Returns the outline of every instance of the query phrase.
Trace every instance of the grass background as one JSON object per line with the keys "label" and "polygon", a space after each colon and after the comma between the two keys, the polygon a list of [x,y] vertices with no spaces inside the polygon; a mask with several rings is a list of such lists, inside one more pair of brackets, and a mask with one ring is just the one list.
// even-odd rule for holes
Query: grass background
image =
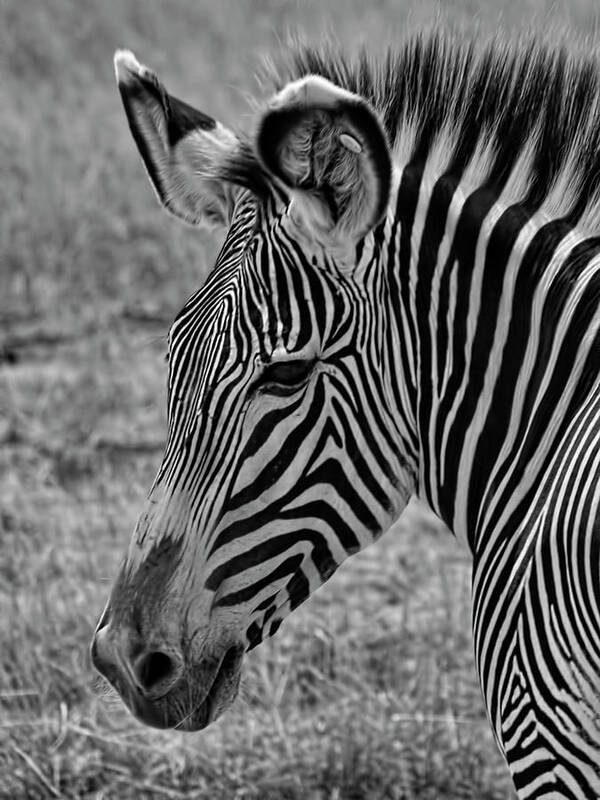
{"label": "grass background", "polygon": [[[172,91],[231,125],[245,126],[250,113],[246,95],[258,92],[253,76],[262,55],[278,47],[290,29],[303,30],[310,39],[330,31],[350,46],[367,39],[373,48],[402,36],[408,27],[432,24],[441,11],[434,3],[267,0],[244,2],[196,0],[0,0],[0,243],[0,798],[193,798],[220,799],[511,798],[510,781],[487,724],[473,666],[469,606],[468,556],[423,507],[413,503],[393,531],[342,567],[326,587],[290,617],[278,635],[248,656],[242,696],[235,708],[209,730],[194,735],[147,730],[132,719],[116,698],[98,695],[88,655],[89,640],[131,530],[158,465],[165,434],[165,334],[171,318],[210,268],[218,240],[174,223],[158,210],[126,126],[112,75],[112,51],[126,45],[158,71]],[[594,0],[549,3],[544,0],[446,0],[441,15],[453,25],[514,29],[563,25],[584,34],[595,28]]]}

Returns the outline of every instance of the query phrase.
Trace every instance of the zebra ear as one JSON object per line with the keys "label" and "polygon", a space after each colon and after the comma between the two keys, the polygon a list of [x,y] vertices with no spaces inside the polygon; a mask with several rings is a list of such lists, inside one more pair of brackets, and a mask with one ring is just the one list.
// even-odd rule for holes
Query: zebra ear
{"label": "zebra ear", "polygon": [[169,94],[153,72],[139,62],[129,50],[117,50],[114,59],[116,78],[131,131],[152,184],[160,201],[169,211],[191,224],[224,225],[230,221],[233,201],[233,186],[221,177],[239,149],[239,141],[233,133],[210,117]]}
{"label": "zebra ear", "polygon": [[268,170],[283,182],[292,195],[294,214],[315,238],[357,241],[381,220],[388,203],[391,179],[391,156],[385,132],[375,111],[365,99],[341,88],[320,76],[308,76],[288,85],[275,96],[259,123],[257,142],[257,153]]}

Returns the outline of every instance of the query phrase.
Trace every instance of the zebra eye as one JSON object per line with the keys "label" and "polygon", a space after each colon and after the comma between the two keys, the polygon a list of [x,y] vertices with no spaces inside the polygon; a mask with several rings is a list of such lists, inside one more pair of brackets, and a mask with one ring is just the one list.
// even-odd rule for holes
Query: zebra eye
{"label": "zebra eye", "polygon": [[291,394],[308,380],[316,363],[316,359],[296,359],[288,361],[269,363],[263,371],[258,383],[258,387],[267,393],[280,396]]}

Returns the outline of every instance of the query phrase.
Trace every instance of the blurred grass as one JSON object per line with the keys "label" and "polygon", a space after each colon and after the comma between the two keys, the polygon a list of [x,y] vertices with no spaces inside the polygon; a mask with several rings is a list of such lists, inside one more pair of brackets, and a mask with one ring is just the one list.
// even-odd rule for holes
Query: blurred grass
{"label": "blurred grass", "polygon": [[[426,510],[414,504],[394,531],[343,567],[330,583],[287,621],[277,637],[249,655],[242,697],[236,708],[206,732],[190,735],[152,731],[133,721],[116,698],[97,696],[87,646],[123,549],[159,462],[164,434],[164,337],[171,317],[204,277],[219,242],[173,222],[158,210],[128,132],[113,81],[111,58],[116,46],[128,46],[158,71],[174,92],[234,126],[248,121],[247,94],[257,92],[252,76],[262,54],[277,48],[289,29],[302,29],[310,39],[330,31],[349,46],[366,39],[375,47],[400,37],[407,27],[432,24],[441,11],[434,3],[289,1],[113,0],[1,0],[0,91],[4,99],[0,143],[0,663],[0,798],[202,798],[211,799],[506,798],[512,796],[508,778],[489,731],[474,672],[469,619],[469,564],[465,554]],[[558,20],[585,34],[595,27],[594,0],[567,3],[458,0],[444,4],[443,15],[452,24],[519,29]]]}

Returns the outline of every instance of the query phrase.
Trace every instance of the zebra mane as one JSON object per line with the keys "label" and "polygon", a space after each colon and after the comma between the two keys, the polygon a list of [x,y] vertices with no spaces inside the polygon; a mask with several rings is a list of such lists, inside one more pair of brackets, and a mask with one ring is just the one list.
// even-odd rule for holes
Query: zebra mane
{"label": "zebra mane", "polygon": [[507,198],[547,212],[551,216],[565,216],[587,229],[600,226],[600,90],[597,59],[590,54],[570,53],[565,46],[552,46],[533,40],[509,43],[496,40],[483,44],[444,33],[414,35],[399,47],[374,58],[364,49],[351,59],[336,45],[326,44],[317,48],[295,43],[276,64],[268,67],[268,80],[278,91],[287,81],[316,73],[351,91],[366,97],[379,112],[398,161],[403,165],[410,162],[430,162],[435,155],[437,173],[471,177],[475,186],[485,185],[502,190]]}

